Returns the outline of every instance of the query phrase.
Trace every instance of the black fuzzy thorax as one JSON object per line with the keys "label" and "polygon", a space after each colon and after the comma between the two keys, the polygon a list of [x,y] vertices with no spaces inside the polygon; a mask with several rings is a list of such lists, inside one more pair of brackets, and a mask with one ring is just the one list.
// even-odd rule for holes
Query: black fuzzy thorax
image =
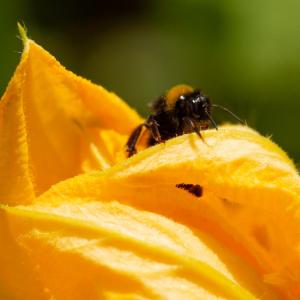
{"label": "black fuzzy thorax", "polygon": [[[179,131],[181,127],[181,123],[176,116],[174,110],[169,110],[171,111],[163,111],[153,115],[153,119],[155,120],[158,125],[158,129],[162,140],[165,141],[178,135],[182,134],[183,132],[180,133]],[[152,136],[151,136],[149,141],[149,145],[157,144],[156,143],[156,142]]]}
{"label": "black fuzzy thorax", "polygon": [[[177,100],[173,107],[168,109],[166,101],[162,96],[155,103],[154,110],[159,110],[150,116],[154,119],[158,126],[158,128],[162,141],[165,141],[169,139],[183,134],[188,133],[194,132],[194,130],[187,121],[187,119],[193,120],[194,124],[200,129],[207,129],[209,122],[208,114],[212,113],[211,112],[211,103],[208,97],[203,94],[200,90],[195,90],[194,92],[187,94],[181,95]],[[151,135],[148,144],[152,145],[157,143]]]}

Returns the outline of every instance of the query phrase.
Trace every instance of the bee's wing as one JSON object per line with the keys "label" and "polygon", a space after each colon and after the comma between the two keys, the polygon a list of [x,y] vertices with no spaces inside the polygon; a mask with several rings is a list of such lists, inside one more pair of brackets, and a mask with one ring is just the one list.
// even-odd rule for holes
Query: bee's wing
{"label": "bee's wing", "polygon": [[159,112],[164,110],[166,106],[165,96],[164,98],[164,96],[160,96],[160,97],[153,101],[148,104],[148,106],[151,110],[153,112]]}

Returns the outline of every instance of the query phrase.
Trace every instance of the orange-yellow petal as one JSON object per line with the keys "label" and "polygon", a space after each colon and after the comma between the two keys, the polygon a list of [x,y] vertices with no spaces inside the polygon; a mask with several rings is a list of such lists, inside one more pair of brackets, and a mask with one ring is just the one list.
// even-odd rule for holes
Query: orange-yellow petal
{"label": "orange-yellow petal", "polygon": [[[119,164],[103,173],[84,175],[61,183],[40,197],[39,201],[54,205],[65,198],[70,202],[77,202],[79,197],[85,201],[115,199],[131,206],[163,215],[181,224],[207,232],[255,269],[261,281],[267,286],[277,288],[289,299],[299,299],[300,271],[300,219],[299,215],[300,197],[300,178],[293,164],[282,150],[269,140],[246,127],[229,126],[220,128],[218,132],[211,130],[203,132],[206,143],[202,142],[196,135],[185,135],[150,148]],[[178,183],[199,184],[203,189],[203,196],[198,198],[187,192],[175,187]]]}
{"label": "orange-yellow petal", "polygon": [[[203,232],[192,229],[157,214],[141,210],[113,201],[86,201],[82,199],[76,203],[70,203],[67,198],[54,206],[50,204],[37,204],[28,206],[0,207],[0,226],[4,230],[1,236],[0,279],[2,286],[1,290],[6,299],[55,299],[59,300],[104,299],[220,299],[258,299],[261,294],[269,300],[280,299],[274,292],[263,284],[252,267]],[[13,279],[11,275],[16,272],[18,276]]]}
{"label": "orange-yellow petal", "polygon": [[64,179],[69,178],[90,169],[103,169],[115,163],[116,155],[124,145],[127,135],[141,120],[137,113],[114,94],[107,91],[103,88],[73,74],[62,66],[48,53],[34,42],[28,39],[21,27],[24,44],[24,49],[21,61],[0,103],[0,202],[12,204],[31,202],[33,198],[46,190],[52,185]]}

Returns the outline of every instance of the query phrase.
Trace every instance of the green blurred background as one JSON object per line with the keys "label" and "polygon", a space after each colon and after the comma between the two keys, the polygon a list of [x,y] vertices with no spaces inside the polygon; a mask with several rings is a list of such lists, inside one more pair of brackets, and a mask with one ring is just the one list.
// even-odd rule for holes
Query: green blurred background
{"label": "green blurred background", "polygon": [[[35,40],[54,55],[63,65],[75,72],[115,92],[137,109],[143,116],[148,114],[147,104],[174,84],[185,83],[201,88],[216,103],[226,106],[243,118],[253,127],[265,135],[272,135],[273,140],[282,146],[296,162],[300,163],[300,146],[298,133],[300,120],[300,88],[299,84],[300,72],[300,0],[254,0],[250,1],[228,0],[129,0],[86,1],[70,0],[62,1],[0,0],[0,90],[2,94],[20,58],[21,42],[16,38],[17,32],[16,25],[17,21],[24,22],[29,31],[29,36]],[[214,117],[219,122],[232,119],[221,112],[215,112]]]}

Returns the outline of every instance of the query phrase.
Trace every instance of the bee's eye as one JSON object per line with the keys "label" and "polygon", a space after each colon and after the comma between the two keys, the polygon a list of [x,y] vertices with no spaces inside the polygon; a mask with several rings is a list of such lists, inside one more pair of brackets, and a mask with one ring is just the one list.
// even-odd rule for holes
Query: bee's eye
{"label": "bee's eye", "polygon": [[206,97],[202,96],[201,95],[200,100],[202,104],[202,107],[207,107],[209,103],[208,104],[208,99]]}

